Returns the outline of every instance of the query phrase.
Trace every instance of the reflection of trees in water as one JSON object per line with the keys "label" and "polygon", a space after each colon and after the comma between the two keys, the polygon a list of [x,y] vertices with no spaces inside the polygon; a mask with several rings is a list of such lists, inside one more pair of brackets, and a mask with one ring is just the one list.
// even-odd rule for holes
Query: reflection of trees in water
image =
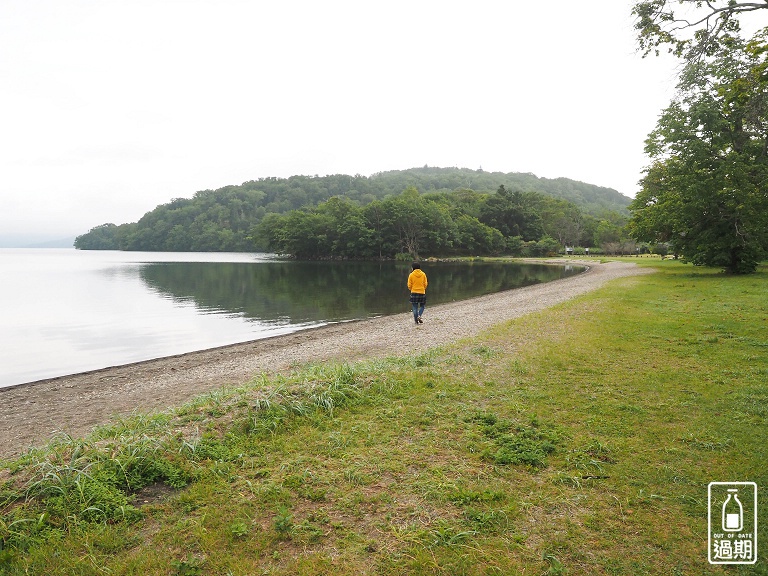
{"label": "reflection of trees in water", "polygon": [[[141,268],[141,279],[152,289],[177,301],[192,301],[199,309],[236,314],[268,322],[289,320],[293,323],[333,321],[400,312],[407,308],[406,279],[411,267],[406,263],[380,262],[312,262],[206,263],[177,262],[148,264]],[[431,305],[468,298],[560,278],[579,272],[556,266],[483,262],[479,263],[425,263],[424,269],[429,279],[428,299]]]}

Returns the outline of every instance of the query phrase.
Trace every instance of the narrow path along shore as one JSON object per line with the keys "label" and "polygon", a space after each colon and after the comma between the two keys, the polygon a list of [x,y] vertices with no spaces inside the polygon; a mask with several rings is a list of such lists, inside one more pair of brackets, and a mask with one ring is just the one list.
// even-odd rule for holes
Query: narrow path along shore
{"label": "narrow path along shore", "polygon": [[108,423],[112,417],[179,406],[199,395],[225,386],[242,384],[263,373],[276,373],[304,363],[331,360],[353,361],[421,352],[466,337],[473,336],[498,323],[549,307],[598,288],[613,279],[652,271],[629,262],[600,263],[596,261],[569,259],[547,262],[590,266],[587,272],[568,278],[457,302],[427,307],[424,325],[415,326],[404,294],[404,313],[304,330],[292,334],[36,382],[9,388],[0,388],[0,457],[13,457],[26,451],[29,447],[42,444],[58,432],[78,437],[84,436],[96,426]]}

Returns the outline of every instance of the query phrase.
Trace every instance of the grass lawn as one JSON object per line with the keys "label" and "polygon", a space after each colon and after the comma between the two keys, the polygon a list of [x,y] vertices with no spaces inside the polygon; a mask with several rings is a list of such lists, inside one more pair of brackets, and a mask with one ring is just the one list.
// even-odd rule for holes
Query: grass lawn
{"label": "grass lawn", "polygon": [[[4,462],[0,471],[0,574],[91,575],[375,575],[683,575],[768,574],[768,429],[768,268],[742,278],[668,261],[636,260],[657,273],[614,281],[602,289],[547,310],[496,326],[481,336],[415,356],[345,365],[298,366],[294,373],[207,395],[171,413],[135,416],[103,428],[86,439],[59,438],[13,462]],[[714,481],[750,481],[758,484],[758,563],[750,566],[710,566],[707,553],[707,485]]]}

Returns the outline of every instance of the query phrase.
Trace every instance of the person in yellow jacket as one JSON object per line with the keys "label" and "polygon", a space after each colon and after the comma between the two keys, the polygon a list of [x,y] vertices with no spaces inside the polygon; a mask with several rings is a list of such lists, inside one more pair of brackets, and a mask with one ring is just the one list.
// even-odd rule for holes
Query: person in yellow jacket
{"label": "person in yellow jacket", "polygon": [[417,262],[412,263],[412,272],[408,275],[407,286],[410,293],[410,301],[412,305],[414,320],[416,324],[423,324],[422,316],[426,303],[426,290],[428,283],[426,274],[421,269],[421,265]]}

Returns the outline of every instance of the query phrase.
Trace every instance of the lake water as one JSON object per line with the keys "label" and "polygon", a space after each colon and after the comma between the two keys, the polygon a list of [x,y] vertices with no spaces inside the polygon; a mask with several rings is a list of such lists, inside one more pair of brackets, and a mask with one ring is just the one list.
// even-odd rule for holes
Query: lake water
{"label": "lake water", "polygon": [[[79,251],[72,249],[0,249],[0,387],[269,337],[325,324],[410,311],[405,283],[410,267],[408,263],[382,262],[300,262],[281,260],[266,254],[216,253],[157,253],[105,251]],[[578,273],[581,268],[490,262],[468,263],[425,263],[423,267],[429,278],[428,306],[556,279]]]}

